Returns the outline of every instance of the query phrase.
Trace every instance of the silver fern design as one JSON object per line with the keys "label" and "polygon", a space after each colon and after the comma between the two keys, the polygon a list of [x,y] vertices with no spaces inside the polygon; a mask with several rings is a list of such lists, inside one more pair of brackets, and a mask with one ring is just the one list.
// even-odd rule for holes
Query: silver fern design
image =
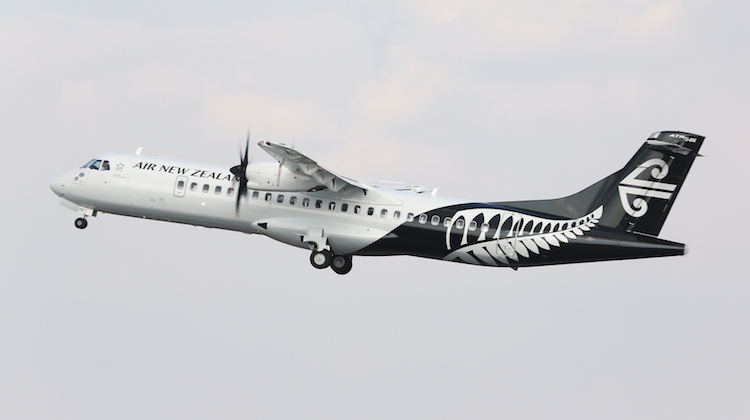
{"label": "silver fern design", "polygon": [[[491,266],[512,265],[524,258],[528,259],[545,251],[550,251],[582,236],[596,226],[603,213],[603,205],[589,214],[576,219],[562,220],[554,220],[507,211],[488,209],[468,209],[457,212],[446,232],[446,249],[451,250],[451,233],[455,227],[464,231],[460,246],[442,259],[452,261],[459,260],[466,263]],[[481,227],[473,226],[475,232],[478,228],[480,232],[475,244],[468,244],[472,225],[461,221],[474,220],[481,216],[483,220],[491,220],[499,215],[499,224],[493,233],[485,223]],[[502,226],[511,226],[511,229],[501,229]]]}

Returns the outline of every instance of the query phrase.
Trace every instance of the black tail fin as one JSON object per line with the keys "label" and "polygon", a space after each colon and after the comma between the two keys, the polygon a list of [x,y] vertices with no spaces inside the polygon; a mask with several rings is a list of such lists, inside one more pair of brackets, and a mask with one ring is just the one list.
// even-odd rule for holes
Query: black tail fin
{"label": "black tail fin", "polygon": [[653,235],[658,235],[676,198],[696,156],[704,140],[703,136],[674,131],[666,131],[653,133],[624,168],[578,193],[561,199],[549,200],[492,203],[565,218],[576,218],[591,212],[599,206],[603,204],[603,214],[598,225]]}

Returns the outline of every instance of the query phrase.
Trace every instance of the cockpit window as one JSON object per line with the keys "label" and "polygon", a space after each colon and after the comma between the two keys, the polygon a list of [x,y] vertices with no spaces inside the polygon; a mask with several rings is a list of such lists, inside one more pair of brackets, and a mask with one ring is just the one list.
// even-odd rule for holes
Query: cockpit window
{"label": "cockpit window", "polygon": [[110,165],[108,160],[103,160],[105,161],[94,159],[92,159],[83,166],[80,168],[89,168],[93,170],[100,170],[100,167],[102,171],[110,170]]}

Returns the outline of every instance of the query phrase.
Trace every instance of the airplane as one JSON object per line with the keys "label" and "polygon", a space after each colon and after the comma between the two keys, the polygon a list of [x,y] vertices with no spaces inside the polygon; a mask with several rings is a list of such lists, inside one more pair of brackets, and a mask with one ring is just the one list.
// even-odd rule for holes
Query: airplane
{"label": "airplane", "polygon": [[331,268],[340,275],[352,270],[352,256],[408,255],[483,266],[517,268],[548,265],[683,255],[688,253],[687,245],[657,238],[705,137],[684,132],[664,131],[652,134],[622,169],[569,197],[527,201],[476,202],[438,196],[419,187],[366,184],[334,173],[300,152],[281,143],[262,141],[257,144],[278,162],[252,163],[248,160],[249,135],[238,166],[228,167],[141,155],[142,147],[135,154],[109,153],[98,156],[79,168],[53,179],[50,187],[60,198],[60,204],[79,213],[74,225],[81,230],[87,227],[88,218],[106,213],[263,235],[293,246],[311,250],[310,263],[317,269]]}

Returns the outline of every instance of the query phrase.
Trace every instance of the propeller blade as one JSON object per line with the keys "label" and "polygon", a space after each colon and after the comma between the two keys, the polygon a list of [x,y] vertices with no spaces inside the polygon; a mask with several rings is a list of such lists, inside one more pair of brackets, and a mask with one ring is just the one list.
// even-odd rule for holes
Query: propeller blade
{"label": "propeller blade", "polygon": [[246,167],[248,164],[249,163],[248,158],[249,145],[250,137],[250,131],[248,131],[246,142],[245,150],[243,159],[242,160],[243,165]]}
{"label": "propeller blade", "polygon": [[248,156],[249,148],[250,132],[248,132],[244,154],[240,148],[241,164],[230,168],[230,172],[235,176],[239,183],[237,191],[237,195],[235,209],[235,213],[236,217],[239,217],[240,199],[247,194],[247,187],[248,181],[246,172],[249,162]]}

